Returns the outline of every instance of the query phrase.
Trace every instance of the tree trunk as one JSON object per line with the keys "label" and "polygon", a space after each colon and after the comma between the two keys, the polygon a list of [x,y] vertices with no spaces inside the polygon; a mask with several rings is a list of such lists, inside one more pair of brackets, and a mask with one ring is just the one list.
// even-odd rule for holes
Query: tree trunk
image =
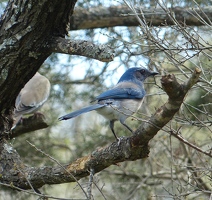
{"label": "tree trunk", "polygon": [[14,105],[15,99],[21,89],[25,84],[36,72],[48,56],[52,53],[49,47],[49,41],[53,38],[58,37],[62,37],[64,38],[67,33],[69,25],[70,17],[73,12],[74,6],[76,1],[62,0],[64,1],[55,0],[50,3],[46,0],[40,0],[36,1],[30,0],[10,0],[3,16],[0,22],[0,42],[1,46],[0,57],[0,102],[0,128],[1,134],[9,131],[12,125],[11,112],[12,108]]}
{"label": "tree trunk", "polygon": [[76,0],[68,1],[70,0],[55,0],[50,2],[47,0],[10,0],[0,21],[0,92],[0,153],[1,157],[0,165],[2,170],[0,179],[2,183],[14,184],[20,186],[29,184],[23,172],[26,166],[22,162],[16,151],[3,139],[8,137],[13,122],[12,113],[16,97],[25,84],[36,72],[52,52],[49,42],[54,38],[64,38],[67,33],[71,16],[76,2]]}

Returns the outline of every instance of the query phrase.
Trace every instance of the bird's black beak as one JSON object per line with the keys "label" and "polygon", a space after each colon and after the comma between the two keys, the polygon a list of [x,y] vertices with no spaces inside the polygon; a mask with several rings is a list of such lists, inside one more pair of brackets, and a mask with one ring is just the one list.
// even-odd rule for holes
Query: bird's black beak
{"label": "bird's black beak", "polygon": [[156,72],[152,72],[151,71],[150,76],[154,76],[160,73]]}

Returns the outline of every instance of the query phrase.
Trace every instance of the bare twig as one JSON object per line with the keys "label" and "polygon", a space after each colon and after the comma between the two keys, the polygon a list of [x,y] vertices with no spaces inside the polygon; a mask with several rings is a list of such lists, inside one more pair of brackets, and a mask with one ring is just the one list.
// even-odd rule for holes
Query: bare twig
{"label": "bare twig", "polygon": [[[69,173],[71,172],[69,171],[62,165],[57,161],[59,160],[57,160],[51,156],[40,149],[39,149],[33,144],[28,141],[27,141],[29,144],[39,152],[43,154],[51,160],[57,164],[65,171],[74,179],[75,179],[75,180],[85,195],[87,199],[88,198],[87,194],[81,185],[78,181],[72,174],[73,173]],[[32,188],[31,184],[30,185]],[[27,181],[29,181],[28,179]]]}
{"label": "bare twig", "polygon": [[185,144],[202,153],[212,158],[212,153],[210,149],[210,152],[205,151],[193,144],[188,141],[184,138],[182,136],[179,131],[179,129],[177,132],[173,131],[170,131],[170,134]]}
{"label": "bare twig", "polygon": [[87,190],[88,198],[88,200],[92,200],[93,199],[92,194],[92,189],[94,174],[95,174],[94,169],[91,168],[90,170],[90,174],[89,179]]}

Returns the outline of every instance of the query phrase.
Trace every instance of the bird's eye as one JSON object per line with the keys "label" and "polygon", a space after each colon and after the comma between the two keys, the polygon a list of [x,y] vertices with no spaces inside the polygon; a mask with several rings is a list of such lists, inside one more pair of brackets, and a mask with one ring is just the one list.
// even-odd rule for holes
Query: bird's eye
{"label": "bird's eye", "polygon": [[143,69],[139,71],[142,73],[140,74],[144,74],[145,72],[145,70]]}

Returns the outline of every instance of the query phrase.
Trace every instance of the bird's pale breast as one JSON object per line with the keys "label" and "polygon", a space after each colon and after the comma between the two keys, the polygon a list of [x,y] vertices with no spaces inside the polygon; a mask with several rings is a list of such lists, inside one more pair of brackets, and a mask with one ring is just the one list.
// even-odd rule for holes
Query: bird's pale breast
{"label": "bird's pale breast", "polygon": [[[141,99],[124,99],[122,100],[110,100],[113,102],[110,104],[97,110],[96,111],[100,114],[106,118],[110,120],[120,120],[124,121],[129,117],[135,113],[139,109],[141,105],[143,100]],[[107,100],[103,101],[98,102],[100,103],[103,103],[107,101]]]}

